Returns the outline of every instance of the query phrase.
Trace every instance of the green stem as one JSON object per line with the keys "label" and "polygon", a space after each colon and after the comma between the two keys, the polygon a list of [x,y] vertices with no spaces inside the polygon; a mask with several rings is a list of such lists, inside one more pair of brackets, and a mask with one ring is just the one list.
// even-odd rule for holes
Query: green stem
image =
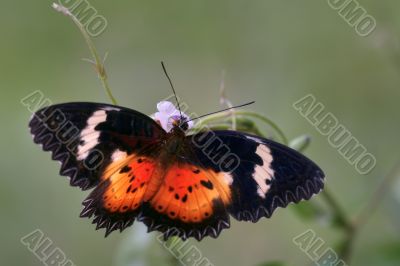
{"label": "green stem", "polygon": [[349,231],[353,230],[353,226],[352,222],[348,219],[348,217],[345,212],[330,192],[325,188],[321,193],[321,194],[326,202],[335,214],[335,217],[339,226],[344,228]]}
{"label": "green stem", "polygon": [[[236,130],[239,131],[253,134],[258,136],[265,137],[258,129],[258,128],[253,125],[246,125],[239,123],[238,124],[236,127]],[[233,127],[232,126],[230,123],[216,123],[208,126],[209,129],[214,130],[229,130]],[[196,131],[196,128],[193,130]]]}
{"label": "green stem", "polygon": [[321,193],[321,194],[328,205],[332,210],[338,226],[345,231],[345,236],[340,247],[338,251],[338,255],[341,259],[347,263],[349,263],[351,257],[353,246],[357,232],[357,228],[348,217],[348,216],[330,192],[325,188]]}
{"label": "green stem", "polygon": [[212,130],[227,130],[231,129],[231,125],[230,124],[222,123],[217,123],[212,125],[211,125],[208,127]]}
{"label": "green stem", "polygon": [[400,162],[398,162],[390,172],[384,177],[379,186],[376,190],[373,195],[368,202],[354,219],[354,224],[358,227],[363,226],[373,214],[376,210],[385,196],[387,195],[386,192],[395,179],[400,176]]}
{"label": "green stem", "polygon": [[83,36],[88,46],[94,60],[93,64],[94,64],[96,71],[104,89],[109,98],[114,105],[117,105],[117,102],[110,89],[106,72],[103,62],[100,58],[96,48],[90,37],[82,24],[77,17],[70,12],[67,8],[59,4],[53,3],[53,8],[57,11],[71,18],[74,23],[79,29]]}
{"label": "green stem", "polygon": [[[283,132],[279,127],[278,125],[268,118],[263,115],[257,113],[252,111],[242,110],[236,110],[235,113],[236,116],[246,116],[259,119],[274,129],[279,136],[283,144],[287,145],[288,144],[288,140],[284,133]],[[229,118],[231,116],[231,112],[222,112],[224,113],[220,113],[212,115],[211,115],[203,119],[199,122],[199,126],[208,124],[214,121],[220,120],[225,118]]]}

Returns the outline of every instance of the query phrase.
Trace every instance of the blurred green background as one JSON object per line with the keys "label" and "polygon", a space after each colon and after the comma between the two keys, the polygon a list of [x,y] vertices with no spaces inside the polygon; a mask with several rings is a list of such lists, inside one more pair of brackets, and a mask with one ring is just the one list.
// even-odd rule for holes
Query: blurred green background
{"label": "blurred green background", "polygon": [[[274,120],[291,139],[305,132],[313,137],[306,154],[320,165],[327,175],[327,186],[350,216],[356,213],[364,206],[383,178],[399,159],[400,41],[400,2],[391,0],[358,0],[377,21],[377,28],[369,37],[361,37],[324,1],[285,1],[275,0],[235,1],[188,0],[184,1],[89,1],[109,21],[105,32],[94,40],[100,52],[110,52],[106,63],[111,87],[120,104],[149,114],[154,112],[158,101],[170,95],[170,89],[160,66],[160,60],[165,61],[179,95],[190,107],[191,111],[201,114],[220,108],[218,88],[222,69],[226,71],[225,82],[229,98],[236,104],[251,100],[258,101],[250,108]],[[89,220],[79,218],[81,203],[88,193],[69,186],[66,178],[58,176],[59,164],[32,142],[27,125],[31,114],[19,101],[34,90],[40,90],[55,103],[74,101],[108,102],[92,66],[79,59],[91,56],[80,34],[70,19],[52,10],[50,1],[22,1],[2,0],[0,11],[0,54],[1,180],[0,193],[1,219],[0,265],[44,265],[20,243],[20,238],[36,229],[40,229],[77,265],[152,265],[140,259],[147,252],[152,253],[154,265],[165,265],[160,244],[156,242],[147,247],[148,236],[139,222],[122,233],[114,233],[105,240],[103,231],[95,231]],[[343,233],[331,228],[322,220],[302,220],[290,209],[279,209],[271,219],[263,219],[257,224],[232,222],[231,229],[223,231],[219,238],[193,242],[214,265],[258,265],[267,261],[284,261],[289,265],[312,265],[312,261],[291,241],[294,237],[311,228],[326,242],[326,247],[335,247]],[[396,181],[385,194],[382,204],[356,238],[350,265],[400,265],[400,182]],[[362,176],[303,118],[292,107],[293,102],[309,93],[314,94],[352,133],[377,159],[377,165],[370,174]],[[317,204],[323,201],[317,195],[311,200]]]}

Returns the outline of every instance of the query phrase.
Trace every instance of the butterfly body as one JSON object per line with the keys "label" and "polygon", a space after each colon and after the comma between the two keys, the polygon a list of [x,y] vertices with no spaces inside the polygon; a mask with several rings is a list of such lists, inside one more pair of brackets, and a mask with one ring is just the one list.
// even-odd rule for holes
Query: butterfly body
{"label": "butterfly body", "polygon": [[164,146],[162,149],[166,152],[164,154],[166,161],[170,161],[169,158],[176,158],[184,150],[185,146],[185,134],[180,128],[176,126],[177,127],[173,128],[171,133],[167,133],[167,135]]}
{"label": "butterfly body", "polygon": [[[170,105],[158,106],[160,112],[155,114],[155,120],[141,113],[124,107],[94,103],[67,103],[47,107],[36,112],[29,123],[35,142],[42,145],[44,150],[52,152],[52,158],[62,163],[60,174],[69,176],[71,185],[80,187],[84,190],[94,188],[84,202],[81,217],[92,217],[97,229],[106,228],[106,235],[117,229],[123,230],[137,220],[147,224],[149,231],[161,231],[165,238],[175,235],[184,239],[193,237],[199,240],[206,236],[217,237],[222,229],[230,227],[230,215],[238,220],[257,222],[262,217],[270,217],[277,207],[284,207],[290,203],[308,199],[322,189],[324,176],[322,170],[310,160],[296,151],[270,140],[235,131],[220,131],[204,130],[190,134],[186,133],[193,126],[185,114],[179,114]],[[163,116],[162,112],[171,111],[168,115]]]}

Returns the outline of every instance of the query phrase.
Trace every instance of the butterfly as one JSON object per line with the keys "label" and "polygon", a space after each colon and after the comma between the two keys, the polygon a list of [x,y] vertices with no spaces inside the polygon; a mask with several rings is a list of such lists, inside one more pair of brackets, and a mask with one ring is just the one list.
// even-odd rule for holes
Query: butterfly
{"label": "butterfly", "polygon": [[153,118],[132,109],[102,103],[76,102],[52,105],[35,112],[31,119],[29,125],[35,143],[42,145],[43,150],[52,152],[52,158],[61,162],[60,175],[70,177],[70,185],[79,187],[83,190],[93,189],[83,203],[84,208],[79,216],[92,218],[97,229],[106,228],[106,236],[116,230],[124,230],[136,220],[143,222],[147,226],[149,231],[161,231],[166,239],[172,236],[177,236],[183,239],[194,237],[199,241],[206,236],[217,237],[223,229],[230,227],[230,216],[240,221],[256,222],[263,217],[270,217],[277,207],[285,207],[290,203],[308,199],[323,188],[324,173],[315,163],[298,152],[274,141],[245,133],[227,130],[209,130],[205,129],[189,134],[193,123],[186,114],[178,111],[172,103],[164,101],[158,104],[159,111]]}
{"label": "butterfly", "polygon": [[[70,186],[76,186],[84,190],[92,189],[91,193],[82,203],[84,207],[79,216],[91,218],[97,229],[105,228],[105,236],[116,230],[122,231],[133,224],[135,220],[143,222],[150,231],[160,231],[166,241],[172,235],[185,239],[192,237],[199,241],[208,235],[216,239],[224,228],[230,228],[230,216],[240,221],[250,221],[254,223],[263,217],[270,218],[277,207],[285,207],[289,204],[309,199],[323,189],[324,173],[315,163],[295,150],[271,140],[237,131],[202,128],[193,131],[194,121],[205,116],[191,118],[182,111],[173,85],[163,63],[161,63],[172,89],[178,108],[168,101],[162,101],[157,104],[158,111],[151,117],[129,108],[102,103],[76,102],[52,105],[41,109],[34,113],[29,123],[34,142],[42,146],[43,151],[51,151],[53,160],[61,161],[60,175],[70,177]],[[226,109],[222,111],[249,105],[245,104]]]}

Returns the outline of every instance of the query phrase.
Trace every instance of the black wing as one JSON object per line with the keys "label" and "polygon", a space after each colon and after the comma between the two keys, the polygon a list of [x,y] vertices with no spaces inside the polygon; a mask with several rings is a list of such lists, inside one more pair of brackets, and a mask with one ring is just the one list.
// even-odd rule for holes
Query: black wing
{"label": "black wing", "polygon": [[237,220],[257,222],[262,217],[270,217],[277,207],[285,207],[292,202],[296,203],[302,200],[309,200],[313,194],[318,194],[323,187],[324,173],[314,162],[298,152],[277,142],[251,135],[232,131],[207,131],[186,137],[193,147],[196,159],[191,160],[193,164],[219,172],[227,173],[232,179],[228,181],[231,189],[231,202],[226,206],[226,210]]}
{"label": "black wing", "polygon": [[82,102],[75,102],[49,106],[38,111],[32,116],[29,125],[35,143],[42,145],[43,150],[52,152],[52,159],[61,161],[60,175],[69,176],[71,186],[78,186],[84,190],[94,187],[99,183],[101,174],[110,163],[122,156],[145,151],[145,147],[156,144],[166,132],[152,119],[146,115],[130,109],[106,104]]}

